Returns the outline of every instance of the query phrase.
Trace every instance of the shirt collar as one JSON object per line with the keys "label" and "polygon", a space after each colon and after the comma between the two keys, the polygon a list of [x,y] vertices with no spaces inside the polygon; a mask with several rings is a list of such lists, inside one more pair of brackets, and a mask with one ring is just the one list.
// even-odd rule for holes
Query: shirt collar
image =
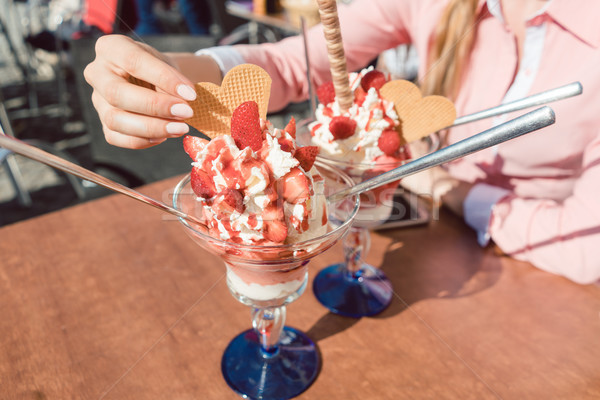
{"label": "shirt collar", "polygon": [[[600,3],[592,2],[588,0],[551,0],[549,5],[541,13],[546,14],[559,25],[581,40],[594,47],[600,47],[600,31],[597,27],[593,17],[600,14]],[[500,4],[500,0],[479,0],[477,8],[477,14],[487,11],[493,16],[503,21]]]}
{"label": "shirt collar", "polygon": [[596,48],[600,46],[600,31],[597,25],[597,17],[600,13],[600,3],[595,1],[591,2],[586,0],[553,0],[547,11],[548,15],[558,24],[568,31],[572,33],[580,39]]}

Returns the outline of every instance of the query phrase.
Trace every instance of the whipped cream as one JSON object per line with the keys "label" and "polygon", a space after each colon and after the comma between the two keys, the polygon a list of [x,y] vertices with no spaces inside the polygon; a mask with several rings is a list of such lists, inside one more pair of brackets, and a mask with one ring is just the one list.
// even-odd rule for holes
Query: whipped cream
{"label": "whipped cream", "polygon": [[[312,137],[312,144],[320,147],[320,154],[326,157],[343,160],[350,163],[371,163],[385,154],[378,148],[378,140],[384,130],[396,127],[399,123],[399,119],[392,102],[386,100],[379,96],[378,91],[374,88],[370,88],[367,93],[362,104],[354,103],[347,112],[342,112],[337,101],[327,104],[319,104],[315,114],[317,120],[309,125]],[[358,124],[355,133],[348,138],[335,140],[329,129],[330,123],[333,117],[344,115],[352,119]],[[370,67],[356,73],[348,74],[352,91],[359,89],[362,77],[374,68]]]}
{"label": "whipped cream", "polygon": [[[261,120],[261,125],[263,140],[261,149],[255,152],[249,146],[239,150],[234,139],[228,135],[219,136],[210,141],[204,141],[192,165],[205,173],[210,184],[214,185],[215,196],[207,198],[198,196],[197,200],[201,205],[212,236],[237,243],[256,245],[271,245],[285,243],[293,243],[322,235],[327,231],[327,216],[325,196],[323,194],[322,179],[315,167],[308,171],[302,171],[299,160],[294,157],[296,149],[295,138],[283,130],[275,128],[267,121]],[[288,177],[299,173],[307,178],[299,181],[306,186],[293,191],[303,193],[300,199],[285,199],[285,185],[290,185]]]}

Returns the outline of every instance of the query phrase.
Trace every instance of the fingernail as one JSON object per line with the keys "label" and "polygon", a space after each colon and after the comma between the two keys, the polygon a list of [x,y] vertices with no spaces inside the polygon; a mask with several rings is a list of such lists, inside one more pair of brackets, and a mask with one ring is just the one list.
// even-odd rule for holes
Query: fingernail
{"label": "fingernail", "polygon": [[153,144],[156,144],[164,142],[167,139],[165,138],[150,138],[152,139],[148,139],[148,143],[149,142]]}
{"label": "fingernail", "polygon": [[190,101],[192,101],[196,99],[196,93],[194,89],[187,85],[181,84],[177,86],[176,90],[179,95],[184,99]]}
{"label": "fingernail", "polygon": [[168,134],[173,135],[181,135],[186,133],[189,131],[189,127],[187,124],[183,123],[173,122],[171,122],[166,125],[166,130]]}
{"label": "fingernail", "polygon": [[185,104],[176,104],[172,106],[170,110],[172,115],[177,117],[186,118],[191,118],[193,115],[193,111],[191,107],[189,105]]}

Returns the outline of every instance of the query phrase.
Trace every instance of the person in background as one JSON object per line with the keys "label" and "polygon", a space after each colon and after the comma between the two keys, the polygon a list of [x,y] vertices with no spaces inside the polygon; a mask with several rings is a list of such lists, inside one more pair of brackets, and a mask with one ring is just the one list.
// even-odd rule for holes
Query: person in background
{"label": "person in background", "polygon": [[[600,279],[600,184],[600,76],[596,68],[600,63],[600,33],[596,21],[600,14],[600,3],[577,0],[358,0],[347,6],[338,6],[349,70],[358,70],[383,51],[404,44],[412,44],[419,55],[418,82],[425,94],[441,94],[453,99],[459,115],[464,115],[579,80],[585,89],[583,95],[555,103],[556,123],[543,130],[477,153],[448,164],[446,170],[453,188],[442,196],[443,203],[462,216],[477,233],[478,241],[484,246],[492,241],[506,254],[579,283],[592,283]],[[94,87],[93,101],[104,126],[106,140],[116,146],[144,148],[187,132],[189,127],[181,121],[193,113],[186,101],[196,98],[191,83],[200,81],[220,82],[224,73],[234,66],[245,62],[261,65],[273,79],[270,110],[274,111],[309,97],[302,43],[298,37],[271,44],[211,48],[192,54],[161,54],[145,45],[120,36],[106,36],[97,42],[97,58],[85,71],[86,80]],[[308,32],[313,77],[317,86],[331,79],[322,28],[318,26]],[[453,128],[445,136],[450,144],[521,114],[520,112]],[[158,90],[153,91],[127,83],[130,75],[154,84]]]}
{"label": "person in background", "polygon": [[[193,35],[208,35],[209,29],[211,22],[211,15],[209,6],[206,0],[177,0],[178,11],[185,21],[189,33]],[[135,0],[138,19],[134,32],[139,36],[159,34],[165,33],[158,17],[155,11],[154,7],[157,2],[154,0]]]}

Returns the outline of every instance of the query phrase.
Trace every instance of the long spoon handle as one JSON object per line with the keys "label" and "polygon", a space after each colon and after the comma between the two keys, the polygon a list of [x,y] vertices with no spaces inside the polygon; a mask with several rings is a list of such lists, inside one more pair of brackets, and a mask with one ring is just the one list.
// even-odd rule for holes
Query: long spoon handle
{"label": "long spoon handle", "polygon": [[449,128],[460,125],[499,115],[510,112],[521,110],[525,108],[541,105],[571,97],[581,94],[583,90],[582,86],[580,82],[574,82],[569,84],[529,96],[525,98],[501,105],[485,110],[457,118]]}
{"label": "long spoon handle", "polygon": [[447,162],[452,161],[478,151],[501,143],[540,129],[554,123],[556,118],[554,112],[549,106],[544,106],[514,119],[427,155],[351,187],[328,196],[327,200],[332,203],[340,200],[345,197],[362,193],[375,188]]}
{"label": "long spoon handle", "polygon": [[54,168],[88,181],[95,183],[101,186],[139,201],[199,225],[204,226],[206,224],[189,215],[175,209],[158,200],[154,199],[96,173],[64,159],[44,151],[21,141],[15,138],[0,134],[0,146],[12,151],[13,152],[42,163]]}

